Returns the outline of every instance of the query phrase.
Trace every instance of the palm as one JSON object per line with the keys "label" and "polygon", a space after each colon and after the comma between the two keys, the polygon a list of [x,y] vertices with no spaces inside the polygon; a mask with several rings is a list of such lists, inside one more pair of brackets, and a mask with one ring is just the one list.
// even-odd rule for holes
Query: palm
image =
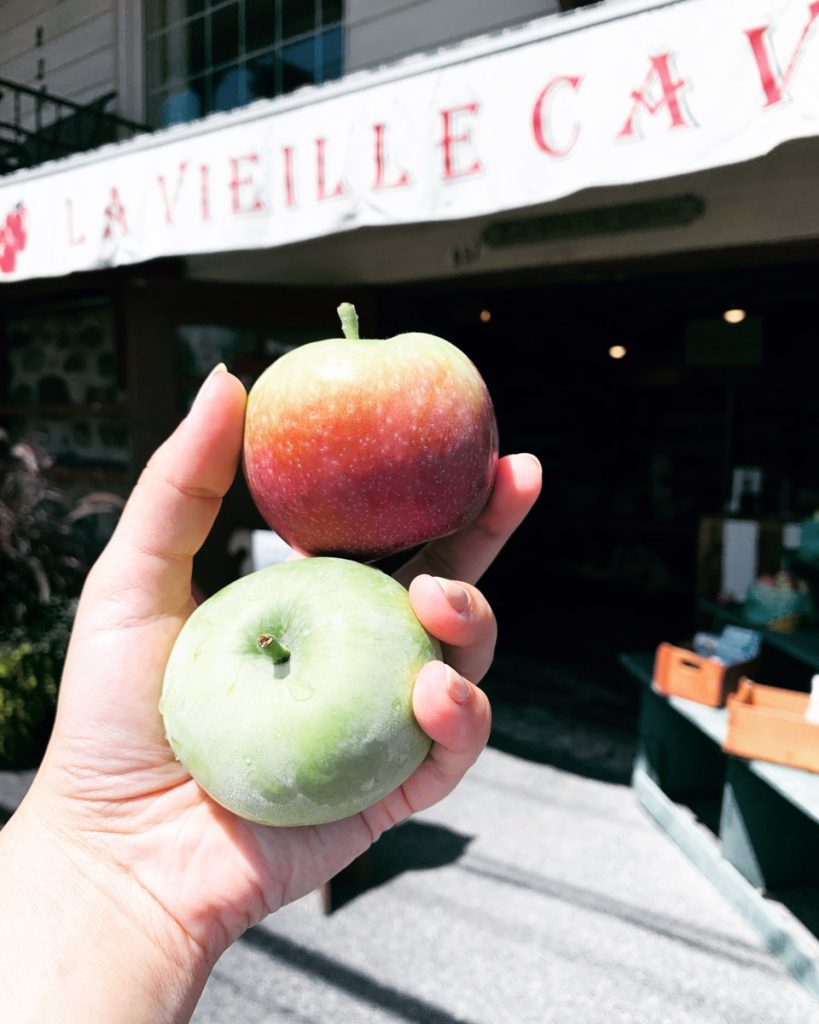
{"label": "palm", "polygon": [[[109,601],[103,603],[104,625],[93,610],[79,617],[66,669],[77,682],[62,699],[55,740],[43,766],[76,808],[78,815],[114,862],[133,874],[187,932],[205,946],[214,932],[231,940],[270,911],[314,889],[371,844],[373,833],[387,826],[386,808],[373,809],[368,814],[318,828],[272,829],[239,819],[215,803],[177,762],[165,738],[157,698],[163,676],[157,670],[165,660],[182,621],[195,606],[190,602],[181,616],[171,616],[136,626],[112,618]],[[146,678],[144,660],[132,658],[134,649],[151,652],[151,676]],[[117,692],[118,701],[100,701],[99,694]]]}

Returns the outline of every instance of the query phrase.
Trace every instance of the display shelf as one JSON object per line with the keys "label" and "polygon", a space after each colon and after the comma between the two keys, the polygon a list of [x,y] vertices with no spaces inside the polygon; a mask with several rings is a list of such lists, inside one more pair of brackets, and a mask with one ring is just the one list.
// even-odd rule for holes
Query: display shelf
{"label": "display shelf", "polygon": [[620,655],[621,664],[642,684],[639,746],[632,779],[636,797],[647,812],[759,933],[768,949],[803,986],[819,1000],[819,924],[815,908],[819,907],[819,774],[726,754],[722,748],[727,728],[727,711],[660,693],[652,687],[653,653],[629,653]]}
{"label": "display shelf", "polygon": [[691,811],[670,799],[638,762],[635,767],[632,783],[636,797],[645,810],[679,847],[698,869],[756,931],[769,953],[810,993],[819,1001],[819,944],[811,931],[802,925],[799,917],[789,908],[796,903],[797,894],[803,901],[803,906],[816,906],[816,890],[811,888],[806,894],[794,890],[794,899],[775,900],[759,891],[722,854],[718,843],[696,821]]}
{"label": "display shelf", "polygon": [[[666,699],[670,705],[716,743],[721,746],[727,729],[726,714],[724,708],[715,708],[679,697],[669,695]],[[652,688],[654,653],[639,653],[635,654],[621,654],[620,662],[630,671],[632,675],[647,687]]]}
{"label": "display shelf", "polygon": [[[819,775],[791,767],[758,760],[743,760],[749,770],[774,789],[819,825]],[[727,712],[725,708],[714,708],[675,696],[663,697],[664,701],[721,748],[727,731]],[[647,688],[651,689],[654,655],[649,653],[622,654],[619,661]]]}

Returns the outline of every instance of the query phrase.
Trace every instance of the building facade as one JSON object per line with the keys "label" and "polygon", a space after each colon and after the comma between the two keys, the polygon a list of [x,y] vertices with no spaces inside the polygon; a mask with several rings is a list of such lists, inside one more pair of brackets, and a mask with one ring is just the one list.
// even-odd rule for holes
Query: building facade
{"label": "building facade", "polygon": [[557,0],[514,0],[501,6],[488,0],[463,5],[439,0],[399,3],[388,0],[236,0],[65,0],[30,3],[11,0],[0,9],[0,77],[80,103],[91,103],[110,95],[113,111],[130,120],[158,127],[290,91],[306,84],[324,82],[418,52],[431,51],[483,32],[492,32],[561,10]]}

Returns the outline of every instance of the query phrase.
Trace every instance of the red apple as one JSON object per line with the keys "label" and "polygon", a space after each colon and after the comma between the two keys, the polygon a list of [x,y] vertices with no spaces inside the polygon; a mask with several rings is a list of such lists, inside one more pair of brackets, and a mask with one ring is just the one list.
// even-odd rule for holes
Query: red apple
{"label": "red apple", "polygon": [[480,514],[492,490],[498,457],[498,428],[488,389],[473,363],[453,344],[430,334],[409,333],[383,340],[359,339],[356,312],[350,304],[339,306],[344,337],[309,343],[282,356],[260,376],[249,394],[245,424],[243,464],[251,495],[268,525],[295,548],[313,555],[336,555],[369,561],[456,531]]}

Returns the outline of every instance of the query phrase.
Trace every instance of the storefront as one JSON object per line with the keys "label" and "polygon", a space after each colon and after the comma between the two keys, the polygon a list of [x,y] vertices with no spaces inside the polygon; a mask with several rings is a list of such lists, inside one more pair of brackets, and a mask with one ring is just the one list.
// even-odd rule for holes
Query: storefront
{"label": "storefront", "polygon": [[[812,198],[819,164],[819,3],[693,0],[656,5],[625,2],[537,23],[177,127],[0,179],[2,318],[2,425],[14,436],[36,436],[53,452],[58,477],[70,485],[127,489],[144,460],[185,409],[203,375],[221,358],[249,384],[264,366],[294,344],[335,333],[338,301],[355,301],[366,333],[379,335],[420,328],[450,337],[474,358],[496,396],[504,449],[527,448],[540,455],[546,474],[545,497],[493,582],[501,612],[507,602],[521,637],[546,616],[571,621],[580,602],[648,633],[650,614],[690,613],[698,518],[725,506],[735,465],[761,466],[766,479],[759,512],[803,514],[819,504],[819,479],[810,457],[819,429],[804,368],[819,244],[819,210]],[[236,573],[235,532],[260,525],[239,481],[201,561],[200,578],[208,590]],[[539,606],[524,614],[509,594],[517,576],[534,563],[553,581]],[[740,324],[722,319],[729,308],[747,311]]]}

